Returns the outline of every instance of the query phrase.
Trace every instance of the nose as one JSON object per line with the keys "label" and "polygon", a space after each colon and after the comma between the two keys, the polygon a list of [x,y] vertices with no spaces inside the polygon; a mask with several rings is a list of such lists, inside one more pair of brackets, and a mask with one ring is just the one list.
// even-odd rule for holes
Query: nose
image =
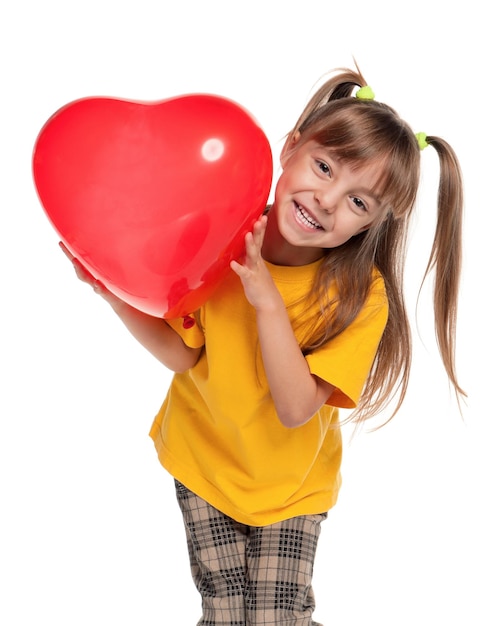
{"label": "nose", "polygon": [[322,187],[314,191],[314,195],[315,199],[321,210],[329,214],[333,213],[336,209],[338,204],[338,199],[336,191],[333,187],[326,186],[328,187]]}

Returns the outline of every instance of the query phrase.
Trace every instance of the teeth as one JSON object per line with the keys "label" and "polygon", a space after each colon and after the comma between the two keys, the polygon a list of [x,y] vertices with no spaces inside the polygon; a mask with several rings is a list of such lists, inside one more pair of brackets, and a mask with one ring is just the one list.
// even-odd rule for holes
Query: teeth
{"label": "teeth", "polygon": [[296,205],[297,213],[302,223],[309,227],[316,229],[323,229],[322,225],[315,221],[307,212],[304,208],[297,204]]}

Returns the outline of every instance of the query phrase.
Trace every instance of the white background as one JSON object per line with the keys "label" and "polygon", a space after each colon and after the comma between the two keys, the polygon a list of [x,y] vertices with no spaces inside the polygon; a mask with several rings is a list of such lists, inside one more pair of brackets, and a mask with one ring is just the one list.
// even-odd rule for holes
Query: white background
{"label": "white background", "polygon": [[[360,433],[346,443],[342,497],[324,525],[316,567],[317,618],[326,625],[493,626],[493,417],[489,394],[492,387],[492,237],[492,51],[487,4],[480,0],[463,3],[433,0],[405,4],[386,2],[224,1],[88,0],[84,2],[20,0],[1,4],[0,15],[1,88],[0,145],[1,328],[0,463],[0,623],[5,626],[193,625],[199,617],[199,598],[190,582],[184,536],[170,478],[158,464],[147,431],[169,385],[170,375],[133,341],[103,301],[76,279],[38,202],[31,178],[31,150],[42,124],[62,105],[81,96],[106,95],[150,101],[202,90],[227,96],[246,106],[262,124],[277,158],[284,134],[292,127],[315,84],[330,69],[357,61],[379,99],[395,107],[416,130],[445,137],[456,149],[463,165],[466,190],[465,260],[458,329],[458,373],[470,396],[462,419],[450,398],[447,381],[438,361],[427,294],[420,300],[414,370],[408,401],[393,422],[375,433]],[[432,234],[437,162],[433,149],[423,152],[424,182],[409,255],[407,292],[414,327],[415,294]]]}

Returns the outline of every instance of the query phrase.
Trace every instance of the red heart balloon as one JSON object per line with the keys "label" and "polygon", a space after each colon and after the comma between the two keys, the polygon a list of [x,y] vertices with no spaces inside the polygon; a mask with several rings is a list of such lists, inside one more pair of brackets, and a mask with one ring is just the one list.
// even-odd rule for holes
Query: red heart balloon
{"label": "red heart balloon", "polygon": [[268,141],[260,127],[246,110],[230,100],[218,96],[192,94],[155,102],[140,102],[109,98],[85,98],[65,105],[45,123],[35,143],[33,158],[33,175],[39,198],[51,223],[67,247],[95,277],[120,298],[140,310],[155,316],[169,318],[185,316],[204,303],[229,270],[230,261],[242,254],[245,234],[265,208],[272,180],[272,156]]}

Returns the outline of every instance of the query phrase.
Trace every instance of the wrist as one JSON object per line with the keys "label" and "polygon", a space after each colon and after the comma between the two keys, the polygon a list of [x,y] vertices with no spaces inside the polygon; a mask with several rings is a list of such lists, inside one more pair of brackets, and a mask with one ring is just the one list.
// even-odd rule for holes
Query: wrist
{"label": "wrist", "polygon": [[256,315],[261,316],[265,315],[268,316],[286,315],[286,308],[283,300],[278,291],[273,297],[264,299],[263,301],[259,302],[255,305]]}

